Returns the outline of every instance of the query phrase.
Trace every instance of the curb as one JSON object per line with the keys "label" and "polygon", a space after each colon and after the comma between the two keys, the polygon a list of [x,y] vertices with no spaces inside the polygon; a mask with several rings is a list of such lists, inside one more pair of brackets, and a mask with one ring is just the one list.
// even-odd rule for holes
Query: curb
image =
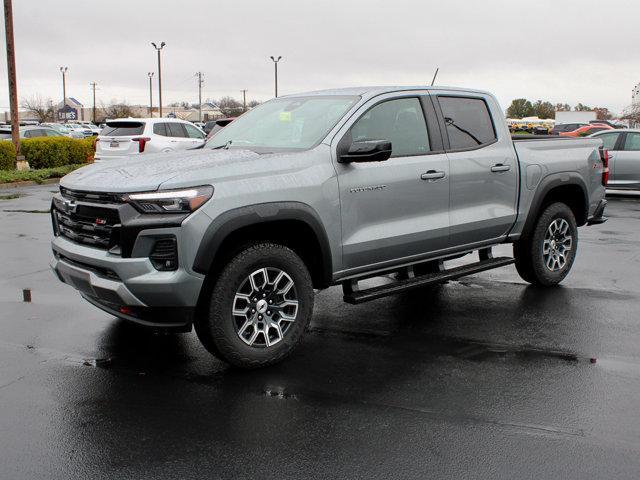
{"label": "curb", "polygon": [[60,178],[52,178],[44,180],[40,183],[33,181],[23,181],[7,183],[0,184],[0,189],[6,189],[23,187],[27,186],[44,185],[55,184],[59,182]]}

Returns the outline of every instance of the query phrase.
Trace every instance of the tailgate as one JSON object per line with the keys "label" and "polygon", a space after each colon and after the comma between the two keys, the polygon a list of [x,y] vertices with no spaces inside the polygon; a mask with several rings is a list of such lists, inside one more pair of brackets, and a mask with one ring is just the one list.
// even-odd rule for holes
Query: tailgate
{"label": "tailgate", "polygon": [[133,120],[118,120],[108,122],[98,138],[96,144],[96,154],[107,156],[111,155],[116,156],[126,155],[138,153],[139,149],[139,142],[133,140],[140,137],[144,133],[145,123],[141,121]]}

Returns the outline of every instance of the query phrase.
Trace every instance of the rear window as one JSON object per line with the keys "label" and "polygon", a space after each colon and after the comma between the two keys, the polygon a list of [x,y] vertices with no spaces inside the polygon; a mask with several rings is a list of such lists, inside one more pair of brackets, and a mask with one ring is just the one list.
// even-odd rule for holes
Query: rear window
{"label": "rear window", "polygon": [[451,149],[455,150],[479,147],[493,142],[497,138],[487,104],[483,99],[475,98],[439,96],[438,98],[445,121]]}
{"label": "rear window", "polygon": [[125,122],[108,122],[105,127],[101,134],[101,135],[106,136],[131,136],[140,135],[143,133],[145,124],[142,122],[132,122],[129,121]]}

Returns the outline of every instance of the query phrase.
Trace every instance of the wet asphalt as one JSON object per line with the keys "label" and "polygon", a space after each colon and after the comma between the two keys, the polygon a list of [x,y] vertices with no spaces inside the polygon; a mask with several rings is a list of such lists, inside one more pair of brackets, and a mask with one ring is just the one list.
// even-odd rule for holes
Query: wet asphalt
{"label": "wet asphalt", "polygon": [[[84,302],[72,288],[58,282],[49,269],[51,228],[47,212],[54,185],[0,191],[0,479],[293,478],[397,479],[404,478],[603,478],[640,478],[640,197],[618,196],[610,198],[607,224],[580,229],[579,252],[572,272],[559,289],[537,289],[522,282],[512,266],[469,277],[445,285],[353,306],[342,303],[339,287],[318,293],[311,331],[295,354],[281,365],[257,371],[237,371],[209,356],[193,334],[163,335],[124,323]],[[32,290],[32,303],[23,303],[23,288]],[[506,245],[496,253],[510,254]],[[22,198],[5,198],[19,192]]]}

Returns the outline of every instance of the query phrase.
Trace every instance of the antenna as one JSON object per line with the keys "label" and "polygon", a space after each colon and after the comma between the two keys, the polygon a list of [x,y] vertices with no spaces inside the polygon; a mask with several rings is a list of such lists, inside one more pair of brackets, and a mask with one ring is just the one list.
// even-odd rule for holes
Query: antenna
{"label": "antenna", "polygon": [[437,67],[432,80],[430,85],[433,86],[434,84],[439,71],[439,67]]}

